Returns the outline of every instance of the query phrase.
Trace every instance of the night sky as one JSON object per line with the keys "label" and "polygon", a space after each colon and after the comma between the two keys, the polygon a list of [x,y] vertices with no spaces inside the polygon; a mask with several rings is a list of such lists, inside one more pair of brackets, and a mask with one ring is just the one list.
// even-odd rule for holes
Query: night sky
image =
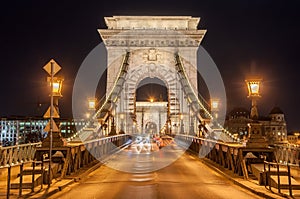
{"label": "night sky", "polygon": [[[65,78],[64,84],[63,97],[60,101],[60,108],[62,117],[71,117],[71,98],[73,81],[80,65],[88,53],[101,42],[96,28],[106,28],[103,17],[117,15],[189,15],[201,18],[199,29],[208,29],[202,45],[209,53],[217,65],[223,77],[226,89],[229,109],[239,106],[250,108],[250,104],[244,82],[244,78],[251,68],[255,68],[255,72],[263,76],[262,97],[258,105],[260,115],[267,115],[273,106],[279,106],[286,115],[289,130],[300,130],[300,86],[299,82],[300,14],[300,1],[253,0],[227,1],[220,1],[212,0],[204,2],[200,0],[190,1],[159,0],[143,1],[67,1],[56,0],[44,1],[16,0],[8,2],[1,3],[1,29],[0,33],[1,55],[1,70],[0,75],[1,87],[0,116],[21,115],[42,115],[49,101],[46,79],[47,74],[42,68],[46,62],[53,58],[64,68],[59,74]],[[42,105],[38,108],[37,103]]]}

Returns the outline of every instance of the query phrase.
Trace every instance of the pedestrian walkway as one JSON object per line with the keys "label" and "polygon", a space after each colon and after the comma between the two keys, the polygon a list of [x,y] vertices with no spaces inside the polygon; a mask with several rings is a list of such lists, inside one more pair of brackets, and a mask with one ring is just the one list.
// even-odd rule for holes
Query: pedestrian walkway
{"label": "pedestrian walkway", "polygon": [[227,178],[231,180],[236,184],[243,188],[248,190],[262,197],[267,198],[274,199],[291,198],[295,198],[300,199],[300,191],[298,190],[293,190],[293,197],[289,197],[289,190],[281,190],[281,194],[278,194],[278,190],[274,188],[273,187],[271,192],[267,187],[260,185],[259,184],[257,180],[253,180],[251,179],[247,180],[242,177],[232,173],[232,171],[226,169],[217,164],[210,160],[202,157],[201,161],[208,166],[218,172],[225,176]]}
{"label": "pedestrian walkway", "polygon": [[[85,176],[89,173],[101,166],[101,162],[96,161],[91,165],[88,166],[90,167],[85,167],[81,168],[78,172],[71,175],[66,178],[62,179],[57,178],[52,180],[52,183],[50,187],[49,186],[44,184],[42,189],[41,186],[36,186],[33,193],[30,189],[23,189],[21,194],[23,195],[19,196],[19,189],[10,189],[9,199],[14,199],[27,198],[38,199],[47,198],[56,193],[62,190],[69,185],[79,180]],[[7,198],[7,180],[1,178],[0,183],[0,199],[2,199]]]}

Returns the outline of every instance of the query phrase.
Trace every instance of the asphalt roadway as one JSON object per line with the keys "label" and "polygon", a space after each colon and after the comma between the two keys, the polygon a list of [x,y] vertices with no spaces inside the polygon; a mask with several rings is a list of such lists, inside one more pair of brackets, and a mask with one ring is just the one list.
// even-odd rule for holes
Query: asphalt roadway
{"label": "asphalt roadway", "polygon": [[71,185],[60,192],[51,196],[50,198],[73,199],[92,199],[103,198],[107,199],[111,198],[122,199],[152,199],[169,198],[180,199],[208,198],[217,199],[239,199],[262,198],[241,188],[230,181],[204,164],[195,156],[183,151],[178,146],[169,146],[162,150],[156,150],[149,152],[141,150],[137,152],[135,147],[128,148],[110,158],[107,162],[97,169],[86,176],[77,183]]}

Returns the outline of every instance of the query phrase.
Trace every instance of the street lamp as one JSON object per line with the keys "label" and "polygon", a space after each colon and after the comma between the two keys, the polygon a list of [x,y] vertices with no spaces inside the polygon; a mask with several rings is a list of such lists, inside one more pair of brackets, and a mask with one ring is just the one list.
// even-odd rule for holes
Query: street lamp
{"label": "street lamp", "polygon": [[211,99],[211,111],[216,119],[218,118],[219,105],[220,103],[219,104],[220,100],[218,99]]}
{"label": "street lamp", "polygon": [[190,112],[190,124],[189,131],[190,135],[195,135],[194,126],[194,118],[195,114],[191,109]]}
{"label": "street lamp", "polygon": [[59,77],[53,77],[53,87],[51,81],[51,77],[47,77],[47,81],[49,82],[50,86],[52,89],[53,98],[54,97],[62,97],[62,82],[63,84],[64,79]]}
{"label": "street lamp", "polygon": [[136,128],[137,124],[136,121],[133,121],[132,130],[132,134],[135,134],[136,132]]}
{"label": "street lamp", "polygon": [[47,77],[47,82],[49,82],[50,88],[50,97],[52,98],[53,102],[53,104],[49,106],[53,106],[53,110],[54,108],[58,114],[59,113],[58,100],[61,96],[62,98],[62,87],[64,79],[60,77],[52,77],[52,80],[51,77]]}
{"label": "street lamp", "polygon": [[98,125],[97,124],[96,121],[97,121],[94,115],[96,107],[96,98],[92,97],[94,98],[88,98],[88,103],[87,101],[88,109],[86,115],[87,125],[88,127],[93,128]]}
{"label": "street lamp", "polygon": [[[64,142],[58,128],[54,122],[54,118],[59,118],[58,103],[59,96],[60,97],[62,97],[61,93],[62,89],[62,85],[63,79],[58,77],[54,77],[55,74],[61,70],[61,68],[52,58],[43,68],[50,76],[51,77],[47,77],[47,80],[50,84],[50,106],[45,114],[44,113],[44,118],[50,118],[49,122],[45,128],[47,130],[48,134],[47,138],[44,140],[43,145],[45,145],[49,143],[49,158],[48,183],[48,187],[50,187],[51,181],[51,172],[52,152],[53,144],[55,148],[56,147],[64,146]],[[53,133],[58,134],[54,136],[53,135]],[[53,141],[53,136],[55,138]],[[46,140],[49,139],[49,142]]]}
{"label": "street lamp", "polygon": [[120,130],[119,134],[124,134],[125,133],[124,130],[124,120],[125,114],[123,113],[121,113],[119,114],[121,122],[120,126]]}
{"label": "street lamp", "polygon": [[116,135],[116,131],[115,120],[115,108],[114,105],[109,115],[111,119],[111,129],[109,133],[109,137],[110,136]]}
{"label": "street lamp", "polygon": [[89,98],[88,101],[88,109],[91,110],[95,110],[96,106],[96,99],[94,98]]}
{"label": "street lamp", "polygon": [[167,131],[169,135],[172,135],[172,131],[171,126],[172,128],[171,121],[172,120],[168,119],[167,124]]}
{"label": "street lamp", "polygon": [[215,111],[217,111],[219,107],[219,99],[211,99],[211,109]]}
{"label": "street lamp", "polygon": [[182,112],[180,115],[180,133],[183,134],[184,132],[184,126],[183,119],[184,117]]}
{"label": "street lamp", "polygon": [[258,77],[249,77],[245,80],[248,90],[248,99],[249,97],[252,101],[252,105],[251,110],[250,117],[254,119],[254,118],[258,118],[257,102],[258,98],[260,98],[261,97],[260,92],[260,88],[262,80],[262,78]]}

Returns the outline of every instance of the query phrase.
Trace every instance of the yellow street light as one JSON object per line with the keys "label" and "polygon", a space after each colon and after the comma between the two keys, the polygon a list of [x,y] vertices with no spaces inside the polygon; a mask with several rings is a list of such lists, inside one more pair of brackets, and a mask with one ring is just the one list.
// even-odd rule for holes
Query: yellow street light
{"label": "yellow street light", "polygon": [[124,117],[124,113],[120,113],[120,119],[123,120],[125,116]]}
{"label": "yellow street light", "polygon": [[152,102],[154,101],[154,98],[152,97],[150,97],[149,101]]}
{"label": "yellow street light", "polygon": [[184,120],[183,119],[184,116],[182,112],[180,115],[180,120]]}
{"label": "yellow street light", "polygon": [[260,94],[260,88],[262,80],[261,78],[255,77],[253,78],[249,78],[245,80],[248,90],[248,97],[261,97]]}
{"label": "yellow street light", "polygon": [[90,110],[94,110],[96,107],[96,99],[94,98],[89,98],[88,101],[88,107]]}
{"label": "yellow street light", "polygon": [[214,111],[218,111],[219,107],[219,101],[221,100],[217,99],[211,99],[211,110]]}
{"label": "yellow street light", "polygon": [[250,115],[251,118],[256,118],[257,120],[258,116],[257,103],[257,99],[261,97],[260,93],[261,87],[262,78],[258,77],[255,77],[251,76],[253,77],[249,77],[245,80],[248,90],[248,98],[251,98],[252,102],[251,112]]}
{"label": "yellow street light", "polygon": [[[53,77],[53,84],[52,91],[53,97],[62,97],[62,84],[64,80],[63,78],[55,77]],[[51,77],[47,77],[47,81],[49,82],[50,88],[51,86]]]}

